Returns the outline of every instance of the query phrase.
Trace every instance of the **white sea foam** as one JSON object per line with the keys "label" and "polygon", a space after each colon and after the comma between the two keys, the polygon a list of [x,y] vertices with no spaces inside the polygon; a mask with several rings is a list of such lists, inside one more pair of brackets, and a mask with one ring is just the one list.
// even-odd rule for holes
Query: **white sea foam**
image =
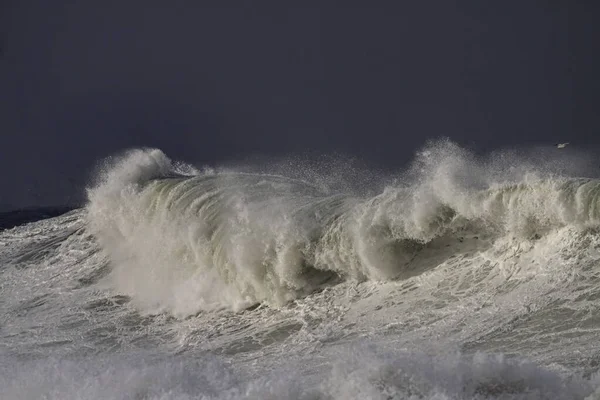
{"label": "white sea foam", "polygon": [[360,346],[356,348],[344,348],[345,355],[321,368],[317,375],[302,375],[297,365],[288,365],[280,370],[263,371],[260,377],[250,377],[235,371],[217,358],[206,356],[200,359],[185,357],[157,360],[150,358],[118,357],[75,360],[48,359],[41,362],[12,362],[9,369],[4,362],[0,370],[0,389],[6,399],[23,399],[44,398],[49,400],[144,399],[148,400],[219,399],[409,399],[551,399],[600,399],[600,381],[597,376],[586,378],[573,376],[567,378],[554,371],[540,367],[533,363],[496,355],[477,354],[468,357],[455,354],[440,356],[430,356],[420,353],[393,352],[384,354],[370,347]]}

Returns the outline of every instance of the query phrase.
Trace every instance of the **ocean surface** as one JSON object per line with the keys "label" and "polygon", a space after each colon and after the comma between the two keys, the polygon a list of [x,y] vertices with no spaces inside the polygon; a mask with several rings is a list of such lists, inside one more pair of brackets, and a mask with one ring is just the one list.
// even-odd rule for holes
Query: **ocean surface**
{"label": "ocean surface", "polygon": [[257,168],[239,166],[217,169],[199,169],[171,160],[158,149],[133,150],[105,161],[87,189],[88,204],[55,217],[66,209],[29,218],[6,214],[0,234],[0,399],[586,399],[600,399],[600,183],[595,159],[568,150],[504,151],[481,157],[442,139],[420,150],[407,170],[383,176],[343,160],[312,162],[290,160]]}

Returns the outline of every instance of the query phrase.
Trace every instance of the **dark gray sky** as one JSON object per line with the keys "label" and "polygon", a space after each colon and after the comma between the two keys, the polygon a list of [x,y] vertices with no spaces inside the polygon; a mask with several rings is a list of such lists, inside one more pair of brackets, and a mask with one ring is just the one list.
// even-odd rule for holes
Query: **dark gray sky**
{"label": "dark gray sky", "polygon": [[4,182],[0,197],[0,208],[59,203],[73,199],[98,159],[130,147],[148,146],[161,148],[172,158],[203,164],[225,163],[253,155],[282,156],[307,151],[348,153],[378,167],[400,168],[427,139],[444,136],[481,151],[504,147],[538,145],[567,140],[584,147],[600,145],[598,24],[599,1],[483,1],[345,2],[299,2],[293,7],[291,2],[229,1],[127,1],[3,0],[0,11],[0,166]]}

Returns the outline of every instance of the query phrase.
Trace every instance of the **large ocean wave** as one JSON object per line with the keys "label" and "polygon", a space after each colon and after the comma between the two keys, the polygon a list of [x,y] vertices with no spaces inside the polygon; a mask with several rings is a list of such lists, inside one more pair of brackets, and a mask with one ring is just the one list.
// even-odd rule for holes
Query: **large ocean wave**
{"label": "large ocean wave", "polygon": [[[220,398],[363,399],[397,398],[464,399],[599,399],[600,202],[598,168],[575,149],[499,152],[482,158],[445,140],[427,145],[406,170],[385,174],[359,168],[347,159],[293,160],[203,170],[172,161],[158,149],[135,150],[105,161],[89,190],[87,207],[54,217],[41,210],[11,220],[0,234],[0,391],[4,398],[126,398],[163,399]],[[49,218],[27,223],[30,218]]]}
{"label": "large ocean wave", "polygon": [[569,169],[578,169],[567,159],[547,159],[543,162],[526,162],[516,155],[502,154],[482,159],[447,141],[433,143],[418,153],[410,168],[385,182],[373,182],[372,187],[383,187],[375,196],[353,189],[344,190],[348,185],[327,183],[327,171],[320,171],[320,179],[306,178],[316,174],[239,172],[234,170],[199,170],[187,165],[173,162],[158,149],[135,150],[107,162],[96,182],[88,191],[87,226],[111,260],[111,280],[119,291],[130,296],[143,310],[185,316],[204,310],[226,308],[238,310],[260,303],[277,306],[342,280],[396,280],[419,274],[460,255],[478,254],[487,261],[502,260],[508,243],[520,243],[539,254],[545,246],[573,246],[572,238],[595,234],[600,225],[600,181],[572,173]]}

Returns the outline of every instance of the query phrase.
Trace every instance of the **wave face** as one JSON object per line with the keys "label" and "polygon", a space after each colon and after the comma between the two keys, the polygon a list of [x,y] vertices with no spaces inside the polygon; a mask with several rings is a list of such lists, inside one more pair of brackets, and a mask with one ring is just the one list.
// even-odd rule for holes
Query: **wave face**
{"label": "wave face", "polygon": [[446,140],[431,144],[419,153],[408,170],[384,182],[372,181],[372,187],[383,186],[375,195],[340,189],[352,185],[327,184],[326,173],[305,175],[322,178],[312,179],[294,173],[286,174],[201,170],[173,162],[158,149],[136,150],[106,164],[96,184],[88,190],[87,226],[111,261],[111,279],[117,290],[131,297],[142,310],[152,313],[167,312],[179,317],[216,309],[240,310],[259,303],[278,306],[344,280],[373,281],[401,280],[422,274],[453,259],[477,255],[473,268],[503,262],[515,244],[526,251],[518,262],[518,270],[526,270],[538,256],[558,247],[573,252],[587,234],[595,237],[600,224],[600,181],[590,178],[572,178],[584,167],[566,158],[525,162],[518,155],[503,153],[482,160]]}

